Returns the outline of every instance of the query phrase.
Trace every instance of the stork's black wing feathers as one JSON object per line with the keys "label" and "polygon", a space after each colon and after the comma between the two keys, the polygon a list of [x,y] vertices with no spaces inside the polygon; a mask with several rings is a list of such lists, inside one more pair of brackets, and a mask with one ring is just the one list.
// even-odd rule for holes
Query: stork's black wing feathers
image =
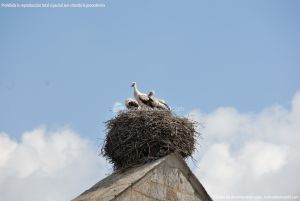
{"label": "stork's black wing feathers", "polygon": [[166,106],[168,110],[172,110],[170,108],[166,103],[162,102],[161,103]]}
{"label": "stork's black wing feathers", "polygon": [[128,104],[128,106],[133,107],[139,107],[138,103],[134,101],[130,101]]}
{"label": "stork's black wing feathers", "polygon": [[153,99],[148,97],[149,96],[139,96],[139,100],[144,104],[148,106],[153,108]]}

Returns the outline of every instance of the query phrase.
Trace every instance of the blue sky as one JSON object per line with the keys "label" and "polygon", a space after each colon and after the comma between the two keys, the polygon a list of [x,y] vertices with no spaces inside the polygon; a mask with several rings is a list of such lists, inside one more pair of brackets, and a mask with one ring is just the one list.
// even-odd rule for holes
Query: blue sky
{"label": "blue sky", "polygon": [[167,100],[170,105],[184,107],[186,113],[196,108],[205,111],[210,111],[219,106],[234,106],[243,111],[256,111],[275,102],[286,106],[296,90],[300,88],[300,44],[299,1],[256,1],[154,1],[150,2],[130,1],[100,1],[106,4],[106,8],[96,9],[45,9],[0,9],[0,96],[0,129],[18,138],[21,131],[31,129],[37,125],[46,125],[51,127],[69,125],[92,140],[102,135],[103,122],[113,115],[110,111],[115,101],[123,102],[125,98],[132,95],[130,84],[133,80],[138,82],[140,88],[145,91],[155,89],[158,96]]}
{"label": "blue sky", "polygon": [[[158,97],[165,99],[170,106],[185,108],[178,114],[185,115],[191,112],[208,126],[203,132],[204,137],[199,164],[205,168],[194,171],[208,188],[215,192],[237,189],[246,194],[258,184],[247,177],[260,175],[262,188],[257,187],[257,193],[266,186],[270,186],[270,192],[280,192],[274,184],[286,178],[290,178],[284,193],[293,188],[292,192],[300,194],[299,182],[292,179],[297,177],[300,166],[293,154],[300,153],[299,138],[300,94],[296,92],[300,90],[300,2],[296,0],[236,0],[176,1],[172,0],[144,2],[136,0],[118,1],[99,1],[91,3],[104,3],[107,7],[94,9],[11,9],[0,8],[0,155],[0,168],[6,167],[11,173],[11,167],[22,167],[14,170],[22,176],[9,183],[14,187],[6,191],[7,183],[3,183],[3,192],[7,193],[10,200],[20,199],[11,196],[22,196],[13,194],[15,184],[19,185],[24,175],[28,175],[28,181],[37,181],[30,176],[39,168],[49,171],[49,167],[42,162],[46,157],[55,164],[54,173],[61,159],[57,161],[47,155],[31,156],[33,152],[29,151],[29,159],[19,154],[32,149],[39,153],[41,141],[45,143],[44,149],[63,156],[72,156],[72,167],[66,166],[65,171],[73,174],[72,179],[66,178],[62,171],[56,174],[58,183],[46,183],[54,187],[58,184],[65,186],[78,183],[86,186],[73,188],[68,195],[62,190],[60,200],[66,200],[65,195],[73,197],[99,179],[98,163],[91,161],[100,160],[95,150],[86,145],[86,139],[95,146],[100,145],[104,132],[104,122],[114,115],[112,111],[113,105],[133,95],[130,85],[132,81],[136,81],[141,91],[155,90]],[[237,181],[230,185],[225,182],[232,177],[231,172],[245,172],[236,178],[248,182],[253,186],[247,188]],[[250,157],[254,163],[261,161],[274,161],[271,165],[251,169],[252,165]],[[26,189],[28,200],[32,200],[30,192],[35,192],[36,186],[44,186],[36,183]],[[55,149],[55,144],[61,141],[66,147],[67,152]],[[83,157],[87,165],[81,169],[71,169],[81,166]],[[32,161],[41,161],[40,166],[32,166]],[[218,185],[219,190],[213,187],[221,183],[226,183],[226,188]],[[78,157],[77,148],[84,154]],[[77,173],[90,172],[91,176]],[[7,159],[16,162],[11,166]],[[102,169],[108,167],[101,161]],[[2,0],[0,3],[12,2],[8,0]],[[77,182],[87,178],[88,182]],[[73,135],[74,130],[81,136]],[[72,131],[62,129],[64,127],[70,128]],[[224,169],[230,170],[226,176]],[[238,153],[231,153],[233,148]],[[216,163],[213,158],[220,159]],[[67,2],[82,2],[77,0]],[[78,181],[72,181],[77,176]]]}

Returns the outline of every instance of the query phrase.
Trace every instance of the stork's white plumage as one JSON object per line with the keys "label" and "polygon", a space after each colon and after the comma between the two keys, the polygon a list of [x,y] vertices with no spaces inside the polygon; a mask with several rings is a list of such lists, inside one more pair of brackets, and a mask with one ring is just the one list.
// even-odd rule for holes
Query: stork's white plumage
{"label": "stork's white plumage", "polygon": [[145,94],[140,92],[137,88],[137,86],[136,82],[132,82],[131,88],[132,86],[134,90],[134,96],[136,100],[141,107],[146,108],[148,107],[153,108],[152,102],[149,97],[149,96]]}
{"label": "stork's white plumage", "polygon": [[148,95],[149,98],[152,103],[152,107],[158,109],[166,110],[170,110],[170,108],[166,103],[164,100],[156,98],[154,98],[155,93],[153,90],[149,92]]}
{"label": "stork's white plumage", "polygon": [[137,101],[130,98],[127,98],[125,101],[125,105],[127,109],[138,109],[139,107],[139,105]]}

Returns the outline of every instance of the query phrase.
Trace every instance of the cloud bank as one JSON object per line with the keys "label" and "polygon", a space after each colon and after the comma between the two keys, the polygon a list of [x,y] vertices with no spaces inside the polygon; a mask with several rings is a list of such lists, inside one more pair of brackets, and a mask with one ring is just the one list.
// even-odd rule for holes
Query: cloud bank
{"label": "cloud bank", "polygon": [[28,201],[63,201],[70,200],[95,183],[104,176],[105,168],[105,162],[103,158],[98,157],[96,148],[87,140],[82,138],[72,130],[66,128],[53,131],[48,131],[44,128],[38,128],[28,132],[23,133],[20,142],[10,138],[8,134],[4,133],[0,133],[0,201],[13,201],[17,200]]}
{"label": "cloud bank", "polygon": [[[198,162],[196,167],[192,165],[196,175],[212,197],[218,200],[230,195],[247,196],[269,195],[274,196],[300,195],[300,92],[297,92],[292,100],[291,107],[287,108],[279,105],[274,105],[256,113],[242,113],[232,107],[221,107],[209,113],[203,113],[199,111],[193,111],[189,115],[205,125],[199,130],[203,135],[197,152],[194,156]],[[0,131],[0,201],[13,201],[17,200],[28,201],[64,201],[72,199],[105,176],[104,174],[107,170],[107,165],[104,159],[97,156],[97,149],[87,140],[68,128],[64,128],[50,131],[45,128],[37,128],[23,134],[19,141],[13,139],[6,133]],[[258,200],[249,198],[248,200]]]}
{"label": "cloud bank", "polygon": [[[198,150],[194,157],[197,159],[197,167],[194,171],[211,196],[219,200],[225,196],[235,195],[240,196],[300,196],[300,92],[297,92],[292,100],[290,109],[277,105],[272,106],[257,113],[242,113],[232,107],[221,107],[210,113],[203,113],[200,111],[193,111],[188,115],[205,125],[200,130],[204,138],[200,140]],[[251,198],[247,200],[255,200]]]}

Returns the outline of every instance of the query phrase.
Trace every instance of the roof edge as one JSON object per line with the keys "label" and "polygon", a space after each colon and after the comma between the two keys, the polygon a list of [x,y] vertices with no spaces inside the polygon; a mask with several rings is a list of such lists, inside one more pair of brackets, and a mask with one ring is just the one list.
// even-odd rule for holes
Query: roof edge
{"label": "roof edge", "polygon": [[[112,201],[123,195],[126,191],[143,179],[153,172],[153,170],[161,166],[166,165],[171,168],[178,168],[190,183],[195,191],[196,194],[204,201],[212,201],[212,199],[207,192],[195,175],[193,173],[184,160],[180,154],[176,153],[172,153],[170,154],[153,162],[153,166],[149,168],[149,170],[144,173],[139,177],[123,189],[117,194],[113,197],[108,199],[107,201]],[[73,201],[84,199],[84,197],[93,192],[97,186],[97,184],[108,178],[113,176],[114,174],[118,174],[118,172],[116,172],[98,182],[90,188],[72,200]],[[140,168],[146,165],[149,165],[149,163],[141,166],[136,167],[136,168]],[[130,170],[134,172],[134,168]]]}
{"label": "roof edge", "polygon": [[207,201],[213,201],[211,197],[209,195],[206,190],[195,175],[193,173],[187,164],[179,153],[173,153],[167,156],[170,157],[171,160],[165,160],[165,162],[167,162],[169,166],[174,168],[176,168],[172,165],[172,158],[174,161],[174,159],[180,162],[181,166],[182,167],[175,167],[178,168],[179,168],[186,177],[191,184],[194,189],[201,198],[202,200]]}

